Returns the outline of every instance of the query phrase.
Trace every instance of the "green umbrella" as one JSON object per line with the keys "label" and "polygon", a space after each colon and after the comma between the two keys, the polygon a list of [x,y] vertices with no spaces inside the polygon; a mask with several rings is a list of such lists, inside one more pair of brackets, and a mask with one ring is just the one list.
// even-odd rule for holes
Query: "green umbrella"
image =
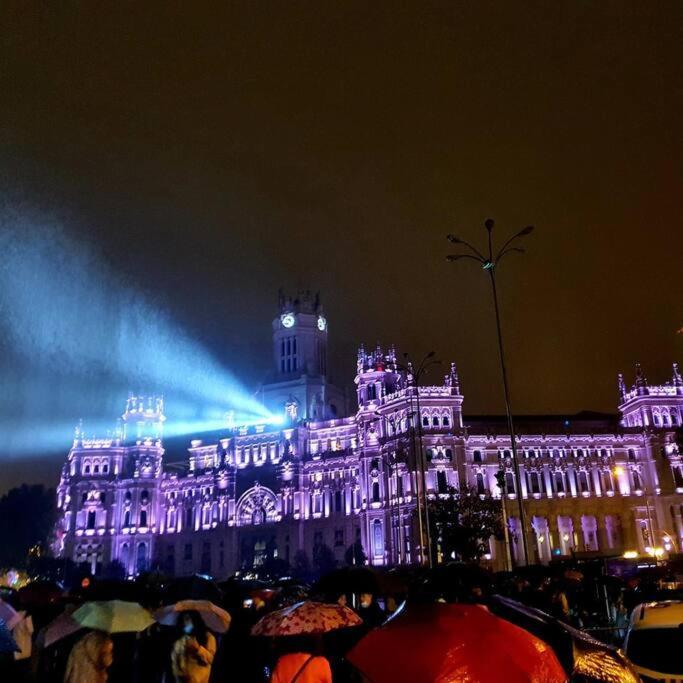
{"label": "green umbrella", "polygon": [[139,632],[144,630],[155,622],[150,613],[137,603],[116,600],[97,602],[87,602],[73,613],[72,618],[84,627],[112,633],[127,632]]}

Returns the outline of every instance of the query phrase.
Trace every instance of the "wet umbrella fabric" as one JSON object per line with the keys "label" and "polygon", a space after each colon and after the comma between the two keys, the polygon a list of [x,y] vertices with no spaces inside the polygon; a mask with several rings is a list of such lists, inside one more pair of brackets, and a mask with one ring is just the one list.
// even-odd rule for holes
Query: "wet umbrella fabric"
{"label": "wet umbrella fabric", "polygon": [[350,609],[336,604],[331,604],[308,601],[303,601],[266,615],[258,622],[254,626],[251,631],[252,635],[261,636],[282,636],[325,633],[339,629],[355,626],[362,624],[361,618]]}
{"label": "wet umbrella fabric", "polygon": [[5,624],[10,631],[20,620],[22,615],[8,603],[0,599],[0,618]]}
{"label": "wet umbrella fabric", "polygon": [[551,648],[528,632],[492,614],[483,606],[438,603],[411,605],[383,626],[368,633],[348,654],[348,660],[373,683],[413,683],[418,680],[427,683],[454,683],[459,680],[474,683],[529,683],[563,683],[568,679]]}
{"label": "wet umbrella fabric", "polygon": [[0,618],[0,654],[4,654],[16,652],[20,650],[4,620]]}
{"label": "wet umbrella fabric", "polygon": [[45,648],[49,647],[60,640],[74,633],[83,628],[83,626],[73,618],[74,606],[66,610],[41,630],[36,639],[36,646]]}
{"label": "wet umbrella fabric", "polygon": [[179,617],[183,612],[191,611],[195,611],[199,614],[207,628],[218,633],[223,633],[227,631],[229,627],[231,619],[229,613],[209,601],[203,600],[184,600],[161,608],[154,613],[154,617],[158,623],[163,625],[172,626],[176,625]]}
{"label": "wet umbrella fabric", "polygon": [[135,632],[143,631],[155,622],[149,612],[136,603],[116,600],[101,602],[88,602],[77,609],[73,614],[73,619],[83,627],[104,631],[108,633]]}

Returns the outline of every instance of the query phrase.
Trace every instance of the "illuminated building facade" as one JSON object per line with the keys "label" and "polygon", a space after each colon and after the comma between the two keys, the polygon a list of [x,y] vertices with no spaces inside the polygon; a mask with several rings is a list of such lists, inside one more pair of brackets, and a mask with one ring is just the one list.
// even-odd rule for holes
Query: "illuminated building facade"
{"label": "illuminated building facade", "polygon": [[[129,576],[155,565],[176,576],[199,572],[223,578],[237,570],[262,566],[277,557],[292,562],[298,550],[313,558],[316,546],[328,545],[340,563],[355,541],[360,541],[371,564],[386,565],[416,562],[419,539],[415,517],[418,454],[423,453],[428,496],[446,495],[450,487],[470,486],[481,495],[502,496],[495,475],[503,469],[508,503],[511,556],[520,563],[522,548],[509,440],[503,417],[464,417],[460,380],[454,363],[438,385],[416,387],[409,369],[400,369],[393,348],[357,351],[355,412],[345,417],[343,394],[326,379],[327,321],[317,300],[304,292],[295,301],[281,296],[279,313],[273,322],[274,376],[260,391],[264,404],[286,416],[284,424],[227,428],[217,439],[191,440],[187,460],[180,470],[164,468],[163,426],[165,419],[162,399],[129,397],[119,428],[110,439],[87,439],[78,429],[58,486],[58,552],[96,570],[117,559]],[[627,552],[658,554],[679,551],[683,542],[683,464],[677,440],[683,416],[683,380],[675,364],[670,382],[663,385],[649,385],[638,365],[631,390],[619,376],[619,415],[531,416],[516,419],[522,494],[527,511],[529,548],[535,562],[580,553],[615,555]],[[505,566],[505,545],[492,539],[488,558],[496,569]]]}

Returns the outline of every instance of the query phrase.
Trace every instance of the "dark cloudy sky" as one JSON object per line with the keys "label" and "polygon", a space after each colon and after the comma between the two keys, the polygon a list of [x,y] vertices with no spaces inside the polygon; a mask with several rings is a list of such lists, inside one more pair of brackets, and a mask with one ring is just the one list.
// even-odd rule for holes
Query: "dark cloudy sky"
{"label": "dark cloudy sky", "polygon": [[[503,410],[487,279],[470,263],[446,264],[448,232],[483,241],[483,219],[494,216],[501,237],[532,222],[537,228],[523,257],[511,258],[499,274],[515,411],[570,413],[582,409],[615,410],[615,374],[640,360],[651,380],[669,379],[671,361],[682,360],[681,247],[683,56],[683,5],[679,2],[421,2],[117,2],[3,3],[0,37],[0,170],[3,192],[13,201],[55,215],[71,232],[249,383],[258,383],[268,369],[270,324],[279,287],[320,289],[328,312],[333,370],[339,382],[351,382],[358,343],[390,342],[417,355],[433,348],[441,359],[459,362],[468,413]],[[8,463],[4,483],[32,476],[20,462]]]}

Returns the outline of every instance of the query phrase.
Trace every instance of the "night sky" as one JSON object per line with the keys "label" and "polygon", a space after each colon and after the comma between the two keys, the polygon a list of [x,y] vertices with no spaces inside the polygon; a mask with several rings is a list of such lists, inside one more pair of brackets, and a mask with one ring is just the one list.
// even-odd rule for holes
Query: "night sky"
{"label": "night sky", "polygon": [[[276,310],[278,288],[320,290],[329,321],[332,373],[340,384],[352,383],[357,344],[392,343],[416,356],[433,349],[440,359],[459,363],[467,413],[502,412],[503,406],[489,289],[485,275],[471,262],[446,264],[449,231],[483,245],[485,217],[496,218],[499,238],[534,223],[525,256],[511,256],[499,273],[514,411],[521,413],[571,413],[583,409],[616,410],[616,373],[623,370],[630,385],[636,360],[652,381],[668,380],[672,361],[682,360],[681,249],[683,58],[683,6],[680,2],[522,3],[417,2],[59,3],[3,2],[0,44],[0,175],[5,206],[49,214],[250,386],[262,381],[270,364],[270,324]],[[70,445],[67,433],[61,452],[49,453],[37,442],[33,458],[4,455],[0,491],[23,480],[53,482]],[[29,421],[45,418],[24,405]],[[68,417],[69,404],[57,406]]]}

